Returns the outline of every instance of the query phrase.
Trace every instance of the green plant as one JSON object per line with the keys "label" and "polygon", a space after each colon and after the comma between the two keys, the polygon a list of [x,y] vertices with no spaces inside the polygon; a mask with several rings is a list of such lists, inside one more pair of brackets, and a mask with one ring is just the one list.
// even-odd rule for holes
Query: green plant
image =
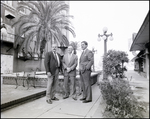
{"label": "green plant", "polygon": [[107,104],[105,111],[110,111],[115,117],[116,118],[143,118],[142,111],[145,111],[145,108],[140,101],[139,103],[133,94],[133,92],[130,87],[129,82],[125,80],[122,78],[116,78],[111,81],[107,80],[100,82],[100,87],[102,95],[104,99],[105,101],[106,99],[106,106]]}
{"label": "green plant", "polygon": [[108,80],[104,80],[101,82],[100,83],[100,87],[103,98],[106,100],[106,107],[105,112],[107,111],[111,112],[114,116],[116,118],[141,118],[143,117],[142,112],[146,110],[145,109],[144,105],[140,102],[139,103],[133,94],[133,92],[131,89],[128,81],[123,78],[125,78],[124,73],[124,71],[127,71],[126,67],[124,67],[124,62],[128,62],[129,60],[127,56],[128,56],[125,52],[121,51],[109,50],[107,54],[105,55],[103,60],[104,66],[104,71],[107,76],[111,76],[113,80],[109,80],[107,77]]}
{"label": "green plant", "polygon": [[109,50],[108,53],[107,52],[103,59],[104,68],[103,72],[104,71],[107,76],[109,76],[109,75],[115,78],[116,76],[116,79],[119,75],[119,77],[123,77],[124,73],[124,71],[127,71],[126,67],[124,65],[125,61],[127,64],[129,60],[127,56],[129,55],[123,51],[121,51]]}

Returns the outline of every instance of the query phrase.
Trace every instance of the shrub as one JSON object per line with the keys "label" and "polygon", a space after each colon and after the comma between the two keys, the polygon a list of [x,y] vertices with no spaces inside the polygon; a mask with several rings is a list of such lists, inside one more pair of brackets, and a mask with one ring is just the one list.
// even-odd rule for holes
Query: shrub
{"label": "shrub", "polygon": [[104,69],[103,70],[107,76],[111,75],[109,76],[115,75],[115,77],[119,77],[117,76],[120,75],[122,76],[124,71],[127,71],[126,67],[124,65],[125,61],[127,64],[129,60],[127,56],[129,55],[123,51],[121,51],[109,50],[104,57],[103,60]]}
{"label": "shrub", "polygon": [[142,111],[145,111],[145,107],[140,103],[139,103],[133,94],[133,93],[130,87],[129,82],[125,80],[122,78],[116,78],[111,81],[107,80],[100,82],[100,87],[103,98],[106,102],[107,106],[106,107],[105,112],[110,111],[115,117],[116,118],[143,118]]}

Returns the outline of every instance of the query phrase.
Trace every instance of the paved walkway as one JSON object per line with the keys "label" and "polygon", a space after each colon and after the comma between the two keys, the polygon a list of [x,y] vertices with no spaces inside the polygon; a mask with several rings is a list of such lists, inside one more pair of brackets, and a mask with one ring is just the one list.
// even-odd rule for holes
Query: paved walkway
{"label": "paved walkway", "polygon": [[149,118],[149,79],[147,79],[139,74],[140,73],[130,70],[127,72],[126,73],[126,77],[127,75],[128,79],[131,79],[130,83],[132,91],[133,89],[133,94],[135,95],[139,102],[143,102],[143,104],[144,104],[146,108],[146,112],[143,113],[143,114],[145,118]]}
{"label": "paved walkway", "polygon": [[62,99],[62,95],[58,94],[57,93],[57,97],[61,100],[57,101],[53,101],[53,104],[47,104],[45,98],[46,97],[41,98],[31,102],[26,103],[8,110],[5,111],[1,113],[1,117],[4,118],[44,118],[48,117],[51,118],[56,117],[77,118],[81,118],[92,117],[97,109],[100,103],[99,101],[100,97],[100,92],[99,88],[96,83],[95,85],[92,86],[93,97],[93,101],[89,103],[82,103],[82,101],[78,100],[82,97],[80,96],[79,96],[77,101],[73,100],[71,97],[67,99]]}
{"label": "paved walkway", "polygon": [[139,101],[142,100],[140,101],[144,101],[148,103],[149,103],[149,79],[147,79],[142,76],[137,72],[131,70],[127,72],[126,71],[126,75],[130,81],[130,84],[135,96],[138,96]]}
{"label": "paved walkway", "polygon": [[[93,101],[89,103],[83,103],[79,100],[82,96],[79,96],[77,101],[74,101],[71,97],[67,99],[62,99],[62,95],[57,93],[57,97],[61,100],[57,101],[53,101],[53,104],[47,104],[44,97],[38,99],[21,105],[5,111],[1,113],[1,118],[102,118],[104,114],[102,114],[104,110],[106,105],[104,101],[102,99],[100,92],[100,90],[97,84],[92,85]],[[146,103],[147,109],[146,113],[144,113],[144,117],[145,117],[149,118],[149,80],[141,76],[136,72],[128,70],[130,71],[126,72],[126,76],[130,79],[132,75],[132,78],[130,82],[130,83],[134,92],[139,101],[143,101]],[[12,99],[23,96],[34,93],[40,91],[45,90],[45,88],[38,88],[38,87],[34,89],[33,87],[29,88],[29,90],[25,90],[27,89],[23,87],[18,87],[18,89],[15,89],[15,85],[1,85],[1,104]]]}

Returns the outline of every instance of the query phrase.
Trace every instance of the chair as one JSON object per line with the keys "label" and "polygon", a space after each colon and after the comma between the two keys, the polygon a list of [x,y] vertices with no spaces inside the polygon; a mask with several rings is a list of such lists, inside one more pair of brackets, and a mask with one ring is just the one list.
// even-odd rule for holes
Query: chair
{"label": "chair", "polygon": [[[27,91],[29,89],[30,80],[32,80],[33,81],[33,86],[35,88],[35,72],[19,72],[19,73],[16,73],[16,77],[15,80],[16,80],[16,88],[15,89],[18,88],[19,85],[18,85],[18,81],[19,79],[23,79],[23,87],[25,87],[24,82],[26,80],[27,83]],[[33,79],[33,80],[32,79]]]}
{"label": "chair", "polygon": [[[19,85],[18,84],[18,80],[21,79],[19,78],[24,76],[24,72],[19,72],[15,73],[16,75],[15,82],[16,80],[16,88],[14,89],[17,89]],[[24,85],[24,80],[23,82],[23,87]]]}
{"label": "chair", "polygon": [[29,84],[32,84],[30,83],[31,79],[33,82],[33,86],[35,89],[35,71],[31,71],[33,72],[26,72],[24,73],[24,77],[22,77],[26,80],[27,84],[27,91],[29,88]]}

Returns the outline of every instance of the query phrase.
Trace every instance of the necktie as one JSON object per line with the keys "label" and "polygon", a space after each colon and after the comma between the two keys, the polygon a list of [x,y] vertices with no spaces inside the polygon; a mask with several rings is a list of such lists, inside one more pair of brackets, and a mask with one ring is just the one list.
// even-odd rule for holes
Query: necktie
{"label": "necktie", "polygon": [[68,59],[70,63],[71,55],[72,54],[68,54]]}
{"label": "necktie", "polygon": [[59,65],[59,60],[55,52],[54,54],[55,58],[57,62],[58,67]]}

